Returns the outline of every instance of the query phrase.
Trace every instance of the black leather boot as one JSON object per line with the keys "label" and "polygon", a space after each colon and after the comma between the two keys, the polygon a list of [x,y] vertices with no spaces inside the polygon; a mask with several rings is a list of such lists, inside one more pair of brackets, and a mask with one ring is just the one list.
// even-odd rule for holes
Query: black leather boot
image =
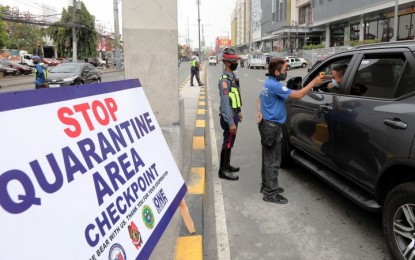
{"label": "black leather boot", "polygon": [[230,164],[231,153],[232,149],[229,149],[229,155],[228,159],[229,159],[227,166],[228,170],[231,172],[239,172],[240,168],[239,167],[235,167]]}
{"label": "black leather boot", "polygon": [[228,180],[238,180],[239,178],[240,177],[236,176],[230,171],[229,170],[227,166],[228,164],[230,153],[229,154],[230,149],[222,149],[221,153],[220,168],[218,173],[219,177],[220,178]]}

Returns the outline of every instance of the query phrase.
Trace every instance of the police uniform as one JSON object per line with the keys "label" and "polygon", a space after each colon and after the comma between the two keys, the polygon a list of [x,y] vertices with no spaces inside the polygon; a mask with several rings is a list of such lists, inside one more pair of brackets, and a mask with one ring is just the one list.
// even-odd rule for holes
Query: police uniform
{"label": "police uniform", "polygon": [[220,162],[219,177],[228,180],[239,180],[238,176],[233,173],[239,171],[239,167],[234,167],[230,165],[231,151],[235,142],[236,134],[232,134],[230,131],[230,126],[235,125],[237,127],[240,120],[239,115],[241,111],[242,104],[239,81],[233,72],[229,72],[225,70],[219,80],[218,86],[220,95],[220,124],[223,130],[223,139]]}
{"label": "police uniform", "polygon": [[199,60],[197,56],[192,56],[191,63],[190,61],[191,67],[191,79],[190,86],[194,86],[193,83],[193,79],[195,75],[197,81],[199,86],[203,85],[202,84],[200,80],[199,73]]}
{"label": "police uniform", "polygon": [[224,138],[222,146],[222,149],[231,149],[234,144],[236,136],[230,133],[229,126],[233,124],[237,127],[239,122],[239,112],[241,112],[242,101],[241,100],[239,81],[233,73],[229,73],[225,71],[221,77],[219,81],[220,99],[220,122],[221,126],[224,131]]}

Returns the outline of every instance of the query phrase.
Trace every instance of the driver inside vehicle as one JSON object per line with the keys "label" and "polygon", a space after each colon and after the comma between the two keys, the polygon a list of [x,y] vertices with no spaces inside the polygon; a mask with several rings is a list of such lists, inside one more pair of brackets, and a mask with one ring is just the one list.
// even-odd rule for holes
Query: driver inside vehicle
{"label": "driver inside vehicle", "polygon": [[344,75],[346,71],[348,65],[346,64],[336,64],[333,66],[332,75],[332,80],[327,86],[327,91],[329,92],[333,92],[337,93],[338,92],[343,80]]}

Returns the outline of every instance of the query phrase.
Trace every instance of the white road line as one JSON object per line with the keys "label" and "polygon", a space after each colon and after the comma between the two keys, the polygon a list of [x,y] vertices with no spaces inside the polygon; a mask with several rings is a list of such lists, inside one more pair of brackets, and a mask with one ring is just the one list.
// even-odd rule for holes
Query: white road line
{"label": "white road line", "polygon": [[248,77],[250,75],[246,74],[243,74],[243,75]]}
{"label": "white road line", "polygon": [[[218,153],[214,125],[212,111],[210,94],[209,95],[208,102],[210,131],[211,145],[212,167],[213,176],[214,182],[214,199],[216,231],[217,247],[218,260],[230,260],[230,254],[228,234],[227,229],[226,218],[226,214],[224,208],[223,193],[222,188],[221,181],[215,173],[218,172],[219,168]],[[210,93],[208,85],[207,83],[207,93]]]}
{"label": "white road line", "polygon": [[264,80],[258,79],[258,81],[262,82],[266,82]]}

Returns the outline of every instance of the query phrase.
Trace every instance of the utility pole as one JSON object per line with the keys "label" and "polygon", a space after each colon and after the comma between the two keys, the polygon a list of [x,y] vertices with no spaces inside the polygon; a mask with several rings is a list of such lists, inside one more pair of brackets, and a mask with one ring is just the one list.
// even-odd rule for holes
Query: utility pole
{"label": "utility pole", "polygon": [[114,16],[114,31],[116,43],[115,50],[115,54],[116,60],[115,58],[116,64],[116,68],[119,69],[121,68],[121,62],[120,43],[119,29],[118,6],[118,0],[113,0]]}
{"label": "utility pole", "polygon": [[395,0],[395,4],[394,17],[394,26],[393,41],[397,41],[398,37],[397,39],[398,29],[398,0]]}
{"label": "utility pole", "polygon": [[201,54],[201,44],[200,27],[200,20],[201,22],[200,15],[200,3],[201,5],[200,1],[202,0],[196,0],[198,7],[198,43],[199,49],[198,51],[199,55],[199,59],[202,59]]}
{"label": "utility pole", "polygon": [[76,16],[77,4],[76,0],[73,0],[72,18],[72,33],[73,41],[72,46],[73,48],[72,53],[73,51],[72,60],[75,64],[77,61],[77,45],[76,28]]}

